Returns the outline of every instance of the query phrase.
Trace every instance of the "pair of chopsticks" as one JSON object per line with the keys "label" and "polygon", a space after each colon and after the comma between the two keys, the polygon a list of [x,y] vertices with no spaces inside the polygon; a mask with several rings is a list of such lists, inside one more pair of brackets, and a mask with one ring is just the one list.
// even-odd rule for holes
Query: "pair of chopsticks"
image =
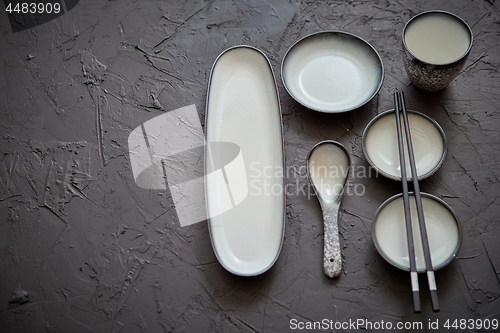
{"label": "pair of chopsticks", "polygon": [[439,312],[439,304],[436,283],[431,258],[425,222],[415,161],[408,119],[403,92],[396,91],[394,95],[397,133],[403,193],[404,211],[406,226],[407,240],[410,268],[410,273],[413,297],[414,312],[421,312],[418,276],[416,264],[413,233],[412,227],[408,185],[406,170],[403,141],[403,136],[401,126],[401,117],[402,115],[406,138],[413,186],[421,238],[423,248],[424,258],[433,312]]}

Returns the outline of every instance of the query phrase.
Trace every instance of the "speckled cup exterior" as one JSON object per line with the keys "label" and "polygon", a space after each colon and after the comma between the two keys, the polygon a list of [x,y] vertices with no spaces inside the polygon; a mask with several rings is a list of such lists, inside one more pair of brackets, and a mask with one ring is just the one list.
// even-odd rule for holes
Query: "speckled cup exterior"
{"label": "speckled cup exterior", "polygon": [[[467,23],[459,17],[451,13],[443,11],[427,11],[417,15],[408,21],[403,30],[402,37],[402,47],[403,61],[406,72],[412,83],[418,88],[424,91],[432,92],[442,90],[447,86],[457,77],[464,65],[469,55],[472,45],[473,35],[471,30]],[[466,26],[470,33],[470,44],[468,49],[460,58],[453,62],[446,64],[431,64],[416,58],[408,49],[405,42],[405,31],[411,21],[422,15],[430,14],[431,13],[442,13],[453,16],[462,22]]]}

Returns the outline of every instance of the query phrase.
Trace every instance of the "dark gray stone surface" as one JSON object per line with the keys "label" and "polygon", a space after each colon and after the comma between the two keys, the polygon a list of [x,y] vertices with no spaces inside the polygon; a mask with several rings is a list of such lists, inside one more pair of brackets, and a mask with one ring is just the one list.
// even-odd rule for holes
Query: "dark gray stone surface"
{"label": "dark gray stone surface", "polygon": [[[290,320],[348,322],[364,319],[371,322],[428,322],[438,320],[441,326],[449,319],[500,319],[500,235],[498,228],[500,209],[500,96],[500,2],[494,0],[398,1],[218,1],[82,1],[70,12],[36,28],[13,33],[4,12],[0,13],[0,326],[1,332],[241,332],[274,332],[290,330]],[[448,156],[438,173],[421,182],[422,190],[443,198],[455,211],[463,224],[463,244],[457,259],[436,274],[442,312],[432,313],[425,281],[421,277],[423,313],[413,314],[408,274],[388,265],[376,251],[371,236],[372,219],[381,202],[402,191],[398,182],[354,173],[349,180],[351,190],[364,191],[362,195],[344,195],[339,222],[345,270],[337,280],[325,277],[322,266],[323,232],[321,210],[303,172],[288,174],[291,193],[287,198],[285,237],[281,254],[275,265],[260,277],[242,278],[226,272],[213,255],[206,222],[180,228],[169,191],[146,191],[135,186],[128,155],[127,137],[135,127],[159,114],[195,103],[203,124],[208,79],[213,61],[224,49],[241,43],[255,46],[267,54],[275,71],[283,112],[286,166],[301,167],[311,146],[324,139],[339,140],[350,152],[355,171],[368,166],[360,147],[363,128],[378,113],[392,108],[394,88],[404,90],[409,108],[423,112],[439,122],[448,137]],[[368,104],[352,112],[335,115],[316,113],[299,105],[284,91],[279,72],[283,54],[300,37],[322,30],[344,30],[366,39],[379,51],[385,66],[385,81],[379,94]],[[474,47],[460,76],[442,92],[431,94],[416,91],[405,74],[400,51],[400,35],[405,23],[415,14],[430,9],[448,10],[462,17],[474,31]]]}

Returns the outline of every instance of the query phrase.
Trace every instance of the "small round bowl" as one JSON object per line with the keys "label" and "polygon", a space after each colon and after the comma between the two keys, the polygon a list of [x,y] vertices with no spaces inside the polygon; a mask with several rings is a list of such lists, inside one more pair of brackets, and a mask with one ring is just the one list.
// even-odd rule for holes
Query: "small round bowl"
{"label": "small round bowl", "polygon": [[345,32],[335,31],[324,31],[309,35],[301,39],[291,46],[283,58],[281,69],[281,74],[284,86],[288,93],[299,103],[313,110],[328,113],[339,113],[356,109],[370,101],[378,92],[382,85],[384,74],[384,69],[382,61],[376,50],[367,42],[359,37]]}
{"label": "small round bowl", "polygon": [[[363,152],[369,164],[381,174],[391,179],[401,181],[401,169],[400,165],[396,124],[396,119],[394,110],[389,110],[379,114],[369,122],[364,131],[362,139]],[[407,111],[418,178],[419,180],[428,177],[437,171],[444,161],[446,154],[447,139],[444,132],[440,126],[436,121],[424,114],[416,111],[409,110]],[[402,125],[403,137],[403,142],[405,153],[405,162],[407,178],[409,182],[412,178],[404,129]]]}
{"label": "small round bowl", "polygon": [[[462,229],[457,217],[449,205],[437,197],[426,193],[421,193],[424,214],[432,262],[434,271],[443,267],[454,259],[460,248],[462,240]],[[377,250],[386,261],[398,268],[409,271],[409,261],[403,200],[402,194],[398,194],[385,201],[378,210],[372,226],[372,237]],[[425,272],[425,265],[417,213],[413,192],[410,192],[410,202],[417,272]]]}

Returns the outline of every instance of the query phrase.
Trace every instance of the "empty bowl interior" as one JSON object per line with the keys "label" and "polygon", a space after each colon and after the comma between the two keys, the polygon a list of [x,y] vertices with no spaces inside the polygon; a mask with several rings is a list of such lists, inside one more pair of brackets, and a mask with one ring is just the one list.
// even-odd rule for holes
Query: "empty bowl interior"
{"label": "empty bowl interior", "polygon": [[[397,137],[396,118],[393,110],[389,110],[378,115],[367,125],[363,135],[363,151],[368,162],[383,175],[392,179],[401,180],[401,168],[399,158],[398,141]],[[414,111],[408,111],[408,121],[410,129],[418,179],[422,179],[431,175],[440,167],[444,160],[446,153],[446,138],[443,130],[436,122],[424,114]],[[408,180],[412,179],[405,133],[403,123],[402,125],[406,172]]]}
{"label": "empty bowl interior", "polygon": [[[460,247],[462,235],[459,222],[451,208],[442,200],[429,194],[422,193],[422,202],[432,262],[434,270],[444,267],[455,257]],[[408,253],[404,209],[402,194],[392,197],[382,204],[377,213],[372,228],[373,239],[379,253],[391,264],[403,270],[409,270],[409,257]],[[414,196],[411,192],[410,200],[412,223],[417,269],[420,273],[425,271],[425,265],[421,237]]]}
{"label": "empty bowl interior", "polygon": [[285,88],[296,101],[309,108],[314,110],[331,113],[342,112],[352,110],[361,106],[373,98],[379,90],[383,80],[383,64],[378,54],[373,47],[361,38],[344,32],[326,31],[307,36],[295,43],[288,51],[283,60],[282,67],[282,77]]}

